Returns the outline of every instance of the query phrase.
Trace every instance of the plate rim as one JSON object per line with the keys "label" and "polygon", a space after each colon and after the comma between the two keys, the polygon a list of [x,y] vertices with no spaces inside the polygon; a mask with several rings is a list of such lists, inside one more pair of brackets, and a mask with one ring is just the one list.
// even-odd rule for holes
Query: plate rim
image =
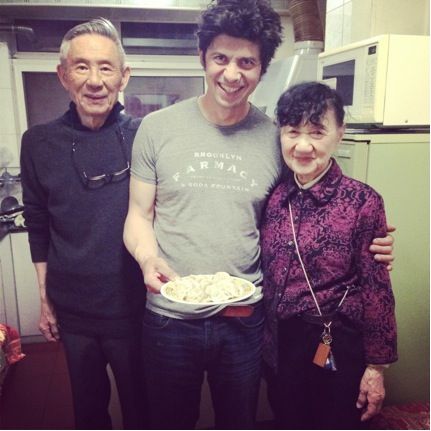
{"label": "plate rim", "polygon": [[[165,291],[167,285],[176,280],[172,280],[163,284],[160,290],[160,293],[163,297],[172,302],[181,304],[199,306],[208,306],[212,305],[215,306],[219,305],[232,304],[239,301],[246,299],[250,297],[256,293],[257,288],[254,283],[250,281],[243,278],[234,276],[230,276],[231,278],[238,279],[244,281],[253,286],[253,290],[249,293],[245,295],[239,297],[235,299],[232,299],[220,302],[188,302],[186,301],[173,299],[166,294]],[[203,275],[215,275],[213,274],[200,274]],[[188,277],[187,275],[183,277]]]}

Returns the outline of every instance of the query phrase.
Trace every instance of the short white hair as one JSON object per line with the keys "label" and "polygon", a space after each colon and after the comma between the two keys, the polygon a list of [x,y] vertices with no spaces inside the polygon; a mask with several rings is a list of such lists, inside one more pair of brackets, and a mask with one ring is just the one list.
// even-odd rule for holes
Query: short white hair
{"label": "short white hair", "polygon": [[121,67],[124,69],[126,57],[118,32],[112,23],[107,19],[100,17],[77,25],[68,31],[63,38],[60,48],[60,61],[63,66],[65,64],[70,46],[70,42],[76,37],[87,34],[96,34],[104,36],[112,40],[117,47],[120,55]]}

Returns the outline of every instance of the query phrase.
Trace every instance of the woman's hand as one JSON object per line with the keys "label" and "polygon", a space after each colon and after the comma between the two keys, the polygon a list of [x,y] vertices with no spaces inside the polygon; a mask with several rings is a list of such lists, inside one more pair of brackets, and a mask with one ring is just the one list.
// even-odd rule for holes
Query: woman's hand
{"label": "woman's hand", "polygon": [[356,407],[363,410],[361,417],[361,421],[369,420],[380,412],[385,397],[384,378],[383,372],[384,368],[383,366],[367,366],[361,380],[358,399],[357,400]]}
{"label": "woman's hand", "polygon": [[387,236],[383,238],[375,238],[369,248],[370,252],[375,254],[374,258],[379,262],[387,263],[387,268],[390,272],[393,268],[392,263],[394,260],[393,251],[394,237],[389,233],[392,233],[397,229],[393,226],[389,224],[387,226]]}

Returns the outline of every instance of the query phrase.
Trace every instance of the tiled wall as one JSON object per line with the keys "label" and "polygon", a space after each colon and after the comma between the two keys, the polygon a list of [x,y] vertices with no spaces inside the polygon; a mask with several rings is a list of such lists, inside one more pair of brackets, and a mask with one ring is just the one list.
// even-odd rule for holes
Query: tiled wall
{"label": "tiled wall", "polygon": [[0,97],[2,108],[2,112],[0,116],[0,175],[4,166],[13,167],[17,168],[19,165],[18,148],[18,144],[20,137],[17,132],[15,112],[16,113],[11,63],[9,56],[7,44],[0,42]]}
{"label": "tiled wall", "polygon": [[381,34],[393,33],[398,34],[411,34],[424,35],[429,34],[429,0],[423,0],[327,0],[326,11],[325,50],[336,48],[353,42],[365,39]]}
{"label": "tiled wall", "polygon": [[325,50],[345,45],[347,40],[350,39],[350,35],[349,26],[351,22],[351,1],[341,0],[327,0],[325,35]]}

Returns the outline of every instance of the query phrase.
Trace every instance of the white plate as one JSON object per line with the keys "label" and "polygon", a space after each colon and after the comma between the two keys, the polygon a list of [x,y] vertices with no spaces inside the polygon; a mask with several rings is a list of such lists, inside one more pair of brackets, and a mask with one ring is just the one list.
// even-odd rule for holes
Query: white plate
{"label": "white plate", "polygon": [[243,283],[246,288],[246,292],[240,296],[232,298],[228,300],[215,302],[214,301],[202,302],[191,302],[183,300],[177,299],[168,292],[174,281],[166,282],[162,287],[160,293],[166,298],[171,301],[183,304],[205,306],[212,305],[216,305],[227,304],[237,302],[245,299],[251,297],[255,293],[256,289],[255,285],[247,280],[237,277],[229,277],[232,279],[238,280]]}

